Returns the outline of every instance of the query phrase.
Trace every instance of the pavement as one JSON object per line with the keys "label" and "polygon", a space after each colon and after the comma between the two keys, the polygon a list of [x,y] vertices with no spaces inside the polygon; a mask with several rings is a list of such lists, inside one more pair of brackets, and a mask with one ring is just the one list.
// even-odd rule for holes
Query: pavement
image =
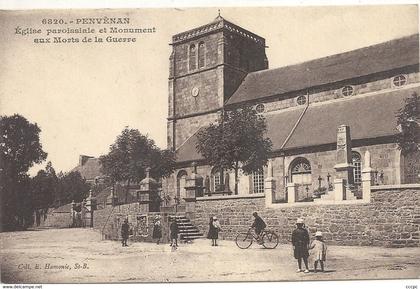
{"label": "pavement", "polygon": [[[168,244],[140,243],[129,243],[129,247],[122,247],[120,242],[101,239],[100,234],[92,229],[50,229],[44,230],[0,233],[1,243],[1,283],[104,283],[115,282],[119,283],[156,282],[190,282],[199,281],[206,282],[229,281],[284,281],[386,279],[420,279],[420,248],[397,248],[338,246],[328,246],[326,272],[322,273],[296,273],[297,265],[293,257],[291,245],[280,244],[275,250],[266,249],[254,243],[249,249],[240,249],[231,241],[220,240],[218,247],[211,247],[211,240],[203,239],[196,240],[191,244],[180,244],[179,248],[173,252]],[[314,269],[311,263],[309,269]]]}

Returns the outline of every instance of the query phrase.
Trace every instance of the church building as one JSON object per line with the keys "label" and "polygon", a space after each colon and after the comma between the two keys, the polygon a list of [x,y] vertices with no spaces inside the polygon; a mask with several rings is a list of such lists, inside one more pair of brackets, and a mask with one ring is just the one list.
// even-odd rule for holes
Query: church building
{"label": "church building", "polygon": [[402,155],[395,140],[398,132],[396,114],[411,95],[420,93],[419,56],[419,38],[417,34],[355,50],[283,67],[269,69],[265,39],[228,21],[219,15],[213,22],[173,36],[170,60],[167,132],[169,148],[176,150],[177,168],[172,176],[163,180],[162,192],[183,203],[186,179],[193,173],[193,163],[197,163],[197,173],[204,178],[203,198],[234,192],[234,172],[221,173],[217,167],[210,167],[196,150],[197,131],[217,120],[222,110],[231,110],[245,105],[254,107],[256,111],[265,117],[268,129],[267,135],[273,143],[270,165],[251,175],[240,174],[238,195],[264,195],[267,175],[275,181],[272,203],[287,201],[287,184],[294,183],[298,189],[297,200],[307,200],[316,192],[330,190],[336,177],[337,128],[343,125],[349,127],[351,142],[351,158],[355,190],[354,198],[361,198],[356,187],[361,184],[365,152],[369,151],[376,184],[388,185],[419,182],[420,154]]}

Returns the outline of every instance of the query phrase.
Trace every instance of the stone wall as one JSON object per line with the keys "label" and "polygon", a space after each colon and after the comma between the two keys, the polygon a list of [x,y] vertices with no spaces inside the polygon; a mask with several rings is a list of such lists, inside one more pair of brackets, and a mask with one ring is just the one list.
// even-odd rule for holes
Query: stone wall
{"label": "stone wall", "polygon": [[222,226],[222,238],[233,240],[238,232],[246,231],[253,221],[252,212],[257,211],[264,218],[269,228],[275,231],[279,236],[282,243],[288,243],[297,218],[303,217],[309,229],[312,239],[316,230],[323,231],[327,244],[344,245],[366,245],[400,247],[406,246],[415,247],[420,247],[420,189],[409,189],[405,190],[390,190],[372,191],[370,203],[334,204],[296,204],[292,206],[285,204],[279,205],[275,208],[265,208],[265,198],[222,199],[216,200],[197,201],[196,206],[195,216],[192,222],[204,233],[208,231],[208,221],[210,216],[218,216]]}
{"label": "stone wall", "polygon": [[[103,239],[121,240],[121,226],[125,219],[128,218],[129,225],[132,230],[132,234],[130,236],[130,241],[155,242],[152,238],[154,219],[156,215],[161,215],[162,231],[162,237],[161,242],[165,243],[169,241],[169,213],[147,213],[142,210],[140,205],[136,203],[132,204],[128,204],[112,207],[108,207],[104,209],[95,211],[94,214],[94,229],[102,233]],[[145,226],[143,222],[147,224]]]}
{"label": "stone wall", "polygon": [[68,228],[72,226],[72,220],[70,212],[54,212],[53,209],[49,209],[47,213],[39,216],[39,225],[37,225],[35,215],[34,218],[35,222],[34,227],[38,226],[41,227],[65,228]]}

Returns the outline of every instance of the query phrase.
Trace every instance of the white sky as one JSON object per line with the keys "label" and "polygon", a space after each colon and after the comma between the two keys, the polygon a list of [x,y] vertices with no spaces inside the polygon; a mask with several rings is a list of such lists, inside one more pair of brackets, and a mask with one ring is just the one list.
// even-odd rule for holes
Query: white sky
{"label": "white sky", "polygon": [[[167,84],[171,35],[178,33],[212,21],[217,15],[217,8],[193,9],[173,9],[123,10],[94,12],[70,11],[53,12],[35,11],[27,13],[10,11],[0,15],[0,115],[21,114],[41,127],[41,143],[57,171],[68,171],[77,165],[79,154],[98,156],[107,152],[110,145],[126,125],[150,135],[162,149],[166,146]],[[222,7],[222,17],[265,38],[268,46],[267,53],[270,69],[370,45],[418,32],[418,16],[417,7],[412,5],[395,6],[352,6],[320,7],[232,8]],[[40,19],[47,17],[80,17],[104,15],[118,17],[130,16],[133,27],[155,26],[158,32],[153,35],[139,35],[136,44],[90,44],[86,45],[78,44],[34,45],[27,39],[13,35],[15,26],[40,26]]]}

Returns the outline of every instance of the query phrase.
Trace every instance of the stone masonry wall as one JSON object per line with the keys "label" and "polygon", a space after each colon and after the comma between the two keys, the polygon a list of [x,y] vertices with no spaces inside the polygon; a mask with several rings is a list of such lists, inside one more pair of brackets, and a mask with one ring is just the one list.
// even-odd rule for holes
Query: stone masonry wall
{"label": "stone masonry wall", "polygon": [[41,221],[39,226],[44,227],[64,228],[68,228],[71,227],[72,223],[72,219],[70,213],[71,212],[50,212],[43,216],[41,216]]}
{"label": "stone masonry wall", "polygon": [[[102,233],[102,236],[106,239],[117,240],[121,240],[121,226],[125,218],[128,218],[129,225],[133,232],[129,239],[130,241],[155,242],[152,238],[154,219],[156,215],[161,215],[162,233],[161,243],[165,243],[169,241],[169,213],[146,213],[142,210],[140,205],[136,203],[131,204],[127,204],[114,207],[108,207],[104,209],[95,211],[94,214],[94,229]],[[147,232],[138,223],[137,216],[145,216],[147,227]]]}
{"label": "stone masonry wall", "polygon": [[325,204],[313,205],[289,206],[285,204],[276,208],[265,208],[265,198],[230,199],[205,201],[197,201],[195,217],[192,221],[204,234],[208,231],[208,221],[210,216],[217,216],[221,222],[222,228],[221,237],[232,241],[239,232],[246,231],[253,221],[252,212],[257,211],[267,223],[268,227],[278,233],[281,243],[288,243],[297,218],[303,217],[313,239],[316,230],[322,231],[327,244],[344,245],[365,245],[399,247],[420,247],[420,190],[409,189],[411,190],[393,190],[373,191],[371,203],[329,205]]}

